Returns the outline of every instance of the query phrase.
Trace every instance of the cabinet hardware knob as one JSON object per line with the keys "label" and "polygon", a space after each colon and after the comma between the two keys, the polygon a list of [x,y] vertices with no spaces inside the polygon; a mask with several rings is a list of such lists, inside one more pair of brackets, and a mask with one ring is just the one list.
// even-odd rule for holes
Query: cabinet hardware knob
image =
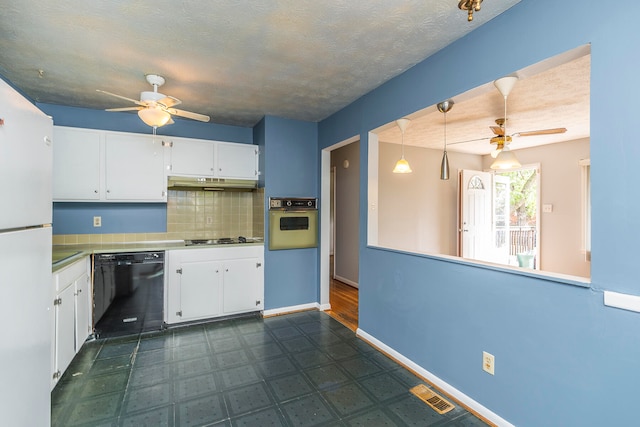
{"label": "cabinet hardware knob", "polygon": [[94,190],[94,193],[97,194],[98,192],[98,190]]}

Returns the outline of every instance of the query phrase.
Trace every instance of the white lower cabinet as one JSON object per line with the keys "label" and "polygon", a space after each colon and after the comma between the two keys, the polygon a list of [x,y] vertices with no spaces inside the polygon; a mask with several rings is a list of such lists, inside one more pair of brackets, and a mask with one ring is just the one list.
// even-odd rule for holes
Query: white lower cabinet
{"label": "white lower cabinet", "polygon": [[54,299],[52,315],[52,365],[51,388],[53,388],[69,365],[71,361],[91,332],[91,299],[89,289],[89,262],[87,256],[53,274]]}
{"label": "white lower cabinet", "polygon": [[263,271],[263,246],[242,246],[238,247],[222,247],[172,250],[167,252],[165,275],[167,293],[165,315],[165,321],[169,324],[199,320],[247,312],[259,311],[263,309],[264,280]]}

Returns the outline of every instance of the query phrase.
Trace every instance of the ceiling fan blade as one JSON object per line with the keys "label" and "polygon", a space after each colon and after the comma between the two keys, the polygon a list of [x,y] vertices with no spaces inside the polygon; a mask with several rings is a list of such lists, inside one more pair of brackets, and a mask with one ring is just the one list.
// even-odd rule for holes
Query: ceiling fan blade
{"label": "ceiling fan blade", "polygon": [[115,112],[122,111],[129,111],[140,110],[144,108],[144,107],[139,106],[137,107],[131,107],[113,108],[105,109],[105,111]]}
{"label": "ceiling fan blade", "polygon": [[504,128],[499,126],[490,126],[490,128],[496,136],[504,136]]}
{"label": "ceiling fan blade", "polygon": [[485,137],[487,138],[483,138],[468,140],[455,142],[451,143],[447,143],[447,145],[453,145],[467,143],[479,141],[482,141],[492,139],[489,137]]}
{"label": "ceiling fan blade", "polygon": [[98,89],[95,91],[102,93],[128,101],[136,104],[141,106],[145,106],[148,104],[143,103],[143,102],[119,95],[109,92]]}
{"label": "ceiling fan blade", "polygon": [[182,103],[181,100],[171,96],[165,96],[165,97],[157,101],[157,103],[163,104],[165,107],[169,108],[173,106],[178,105]]}
{"label": "ceiling fan blade", "polygon": [[204,122],[209,122],[210,118],[210,117],[202,114],[186,111],[172,108],[168,108],[167,110],[170,114],[180,116],[178,117],[183,117]]}
{"label": "ceiling fan blade", "polygon": [[173,119],[170,117],[166,124],[167,125],[173,124],[175,123]]}
{"label": "ceiling fan blade", "polygon": [[512,135],[514,136],[531,136],[542,135],[555,134],[564,133],[568,130],[565,128],[555,128],[551,129],[539,130],[536,131],[518,132]]}

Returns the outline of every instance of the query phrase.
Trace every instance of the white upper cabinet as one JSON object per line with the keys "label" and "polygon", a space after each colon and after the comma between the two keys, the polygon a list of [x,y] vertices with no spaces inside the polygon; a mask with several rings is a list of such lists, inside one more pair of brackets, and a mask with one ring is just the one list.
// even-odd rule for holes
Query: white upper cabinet
{"label": "white upper cabinet", "polygon": [[181,138],[173,138],[171,152],[169,156],[169,175],[198,177],[258,180],[258,147],[254,145],[237,143]]}
{"label": "white upper cabinet", "polygon": [[205,177],[212,177],[214,174],[214,142],[210,141],[178,138],[173,138],[171,142],[173,143],[171,149],[169,175]]}
{"label": "white upper cabinet", "polygon": [[101,168],[100,147],[101,135],[97,132],[80,129],[59,127],[55,126],[53,134],[54,141],[53,158],[54,165],[53,174],[53,200],[100,200],[100,184]]}
{"label": "white upper cabinet", "polygon": [[166,186],[164,170],[164,153],[161,138],[156,139],[145,135],[106,133],[105,138],[105,167],[106,187],[105,200],[110,201],[166,201]]}
{"label": "white upper cabinet", "polygon": [[55,126],[54,130],[53,171],[53,201],[137,202],[166,202],[165,150],[161,138],[147,135],[63,127]]}
{"label": "white upper cabinet", "polygon": [[252,180],[257,180],[259,175],[259,151],[256,145],[185,138],[180,138],[67,127],[54,126],[53,135],[53,201],[138,202],[165,202],[167,198],[167,175],[193,177]]}
{"label": "white upper cabinet", "polygon": [[258,147],[253,145],[218,142],[216,145],[217,150],[215,158],[216,168],[216,176],[220,178],[245,179],[258,180]]}

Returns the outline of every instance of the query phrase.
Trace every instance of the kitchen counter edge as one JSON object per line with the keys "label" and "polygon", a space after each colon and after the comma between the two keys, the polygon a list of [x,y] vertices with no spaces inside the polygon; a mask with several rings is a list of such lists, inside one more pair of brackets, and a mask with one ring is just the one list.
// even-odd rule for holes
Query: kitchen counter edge
{"label": "kitchen counter edge", "polygon": [[74,263],[81,258],[94,254],[109,253],[144,252],[149,251],[172,250],[176,249],[185,250],[210,248],[260,246],[264,246],[264,242],[228,244],[208,245],[201,245],[185,246],[184,240],[171,240],[169,241],[153,241],[125,243],[101,243],[69,244],[53,245],[53,254],[57,251],[78,251],[78,253],[72,256],[52,264],[52,272],[56,272],[65,267]]}

